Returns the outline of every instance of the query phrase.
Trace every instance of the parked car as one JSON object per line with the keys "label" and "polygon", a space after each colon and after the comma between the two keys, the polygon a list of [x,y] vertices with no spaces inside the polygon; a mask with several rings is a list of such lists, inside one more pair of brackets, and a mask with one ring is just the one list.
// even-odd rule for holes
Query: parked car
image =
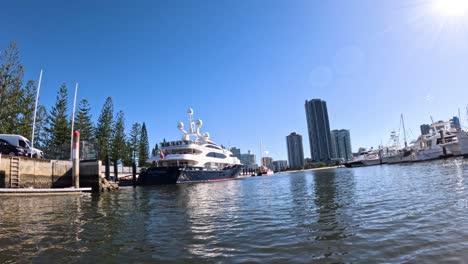
{"label": "parked car", "polygon": [[14,146],[6,141],[7,140],[0,139],[0,153],[4,155],[15,156],[27,156],[28,154],[28,153],[27,149],[20,147],[18,147]]}
{"label": "parked car", "polygon": [[30,143],[28,139],[20,135],[6,134],[0,134],[0,139],[1,139],[16,147],[26,149],[27,153],[27,157],[28,156],[35,158],[44,158],[44,152],[36,148],[32,148]]}

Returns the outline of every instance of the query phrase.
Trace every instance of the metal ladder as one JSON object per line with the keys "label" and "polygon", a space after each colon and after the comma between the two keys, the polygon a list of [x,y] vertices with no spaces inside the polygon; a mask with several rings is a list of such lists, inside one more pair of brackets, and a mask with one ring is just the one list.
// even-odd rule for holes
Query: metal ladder
{"label": "metal ladder", "polygon": [[19,163],[20,159],[16,157],[11,157],[10,160],[10,188],[20,188],[20,180],[19,167]]}

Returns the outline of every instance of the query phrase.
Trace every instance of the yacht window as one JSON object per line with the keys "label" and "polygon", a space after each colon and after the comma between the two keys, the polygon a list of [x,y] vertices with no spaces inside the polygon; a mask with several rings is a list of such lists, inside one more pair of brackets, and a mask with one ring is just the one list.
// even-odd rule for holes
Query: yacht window
{"label": "yacht window", "polygon": [[226,157],[226,155],[219,153],[211,152],[209,153],[205,156],[210,157],[221,159],[225,159]]}

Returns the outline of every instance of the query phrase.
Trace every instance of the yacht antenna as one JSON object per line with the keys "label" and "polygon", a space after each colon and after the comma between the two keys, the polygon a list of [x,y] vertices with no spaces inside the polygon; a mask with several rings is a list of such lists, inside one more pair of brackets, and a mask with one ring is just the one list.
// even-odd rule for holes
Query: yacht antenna
{"label": "yacht antenna", "polygon": [[405,125],[404,121],[404,117],[402,113],[401,116],[401,120],[403,128],[404,135],[404,139],[405,147],[406,148],[408,147],[406,133]]}
{"label": "yacht antenna", "polygon": [[190,129],[189,133],[192,134],[194,133],[193,124],[193,113],[194,113],[191,107],[188,111],[189,119],[189,125]]}

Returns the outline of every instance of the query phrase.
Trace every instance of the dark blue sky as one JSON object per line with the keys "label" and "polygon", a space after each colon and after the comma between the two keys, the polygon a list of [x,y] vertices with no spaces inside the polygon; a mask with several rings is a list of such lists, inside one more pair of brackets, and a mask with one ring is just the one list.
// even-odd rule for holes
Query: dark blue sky
{"label": "dark blue sky", "polygon": [[135,122],[147,122],[151,145],[165,139],[178,139],[180,135],[176,128],[177,121],[186,121],[186,109],[193,106],[197,118],[204,119],[204,130],[210,132],[213,140],[221,144],[241,147],[243,153],[250,149],[258,153],[260,138],[275,159],[287,159],[285,136],[293,131],[304,135],[305,155],[310,157],[304,106],[305,99],[320,98],[327,101],[332,129],[351,129],[353,148],[374,146],[387,141],[391,130],[399,128],[399,115],[404,112],[409,129],[417,136],[420,123],[429,123],[431,114],[437,120],[450,118],[467,105],[468,20],[465,14],[455,16],[433,10],[437,0],[405,0],[301,1],[253,0],[249,1],[217,0],[191,1],[187,0],[149,1],[94,0],[70,1],[47,0],[43,1],[19,0],[2,3],[0,21],[0,46],[5,48],[12,39],[18,41],[27,79],[37,80],[40,69],[45,69],[40,102],[50,108],[61,83],[66,82],[69,87],[71,105],[74,82],[80,82],[79,99],[88,98],[96,120],[107,95],[113,97],[116,109],[125,111],[128,129]]}

